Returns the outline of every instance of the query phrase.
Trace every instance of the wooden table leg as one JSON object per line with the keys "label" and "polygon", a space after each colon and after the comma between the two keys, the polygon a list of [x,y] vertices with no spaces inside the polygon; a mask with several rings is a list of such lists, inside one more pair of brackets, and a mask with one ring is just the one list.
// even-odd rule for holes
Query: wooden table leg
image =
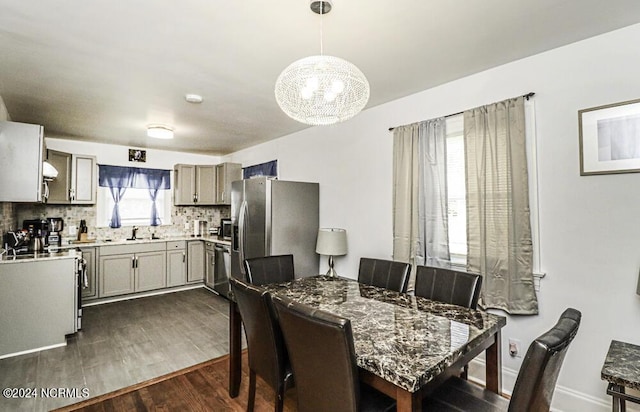
{"label": "wooden table leg", "polygon": [[241,344],[241,317],[236,303],[231,301],[230,300],[229,309],[229,386],[228,390],[230,397],[234,398],[238,396],[241,380],[241,355],[242,351]]}
{"label": "wooden table leg", "polygon": [[417,393],[412,393],[403,389],[398,388],[396,392],[396,412],[422,412],[422,397]]}
{"label": "wooden table leg", "polygon": [[486,349],[486,387],[487,389],[500,395],[502,394],[502,387],[501,348],[501,332],[499,329],[494,336],[494,343]]}

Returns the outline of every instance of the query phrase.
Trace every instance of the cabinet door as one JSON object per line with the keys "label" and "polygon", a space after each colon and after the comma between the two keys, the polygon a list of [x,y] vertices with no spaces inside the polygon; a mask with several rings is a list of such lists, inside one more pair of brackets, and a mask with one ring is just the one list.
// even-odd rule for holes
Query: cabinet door
{"label": "cabinet door", "polygon": [[135,291],[138,292],[162,288],[166,287],[166,251],[157,251],[153,252],[144,252],[135,254],[136,263],[135,264]]}
{"label": "cabinet door", "polygon": [[99,256],[99,297],[104,297],[115,296],[134,292],[134,272],[135,256],[132,254],[125,254],[123,255]]}
{"label": "cabinet door", "polygon": [[207,248],[205,250],[205,282],[207,286],[213,288],[215,284],[215,250]]}
{"label": "cabinet door", "polygon": [[223,163],[216,166],[216,204],[231,205],[231,182],[242,179],[242,171],[241,164],[235,163]]}
{"label": "cabinet door", "polygon": [[195,198],[196,188],[195,184],[196,178],[196,167],[193,165],[185,165],[182,164],[174,166],[174,205],[191,205],[195,204]]}
{"label": "cabinet door", "polygon": [[167,287],[179,286],[185,284],[187,280],[187,274],[186,249],[180,249],[178,250],[171,250],[167,252]]}
{"label": "cabinet door", "polygon": [[58,172],[57,178],[48,183],[49,189],[49,195],[47,203],[54,204],[63,204],[70,203],[71,199],[71,178],[72,156],[71,154],[52,150],[47,150],[47,161],[55,167]]}
{"label": "cabinet door", "polygon": [[82,299],[85,300],[95,299],[97,296],[96,273],[97,266],[96,257],[97,248],[82,248],[82,253],[83,259],[85,259],[87,263],[86,272],[86,285],[84,279],[81,280],[82,284]]}
{"label": "cabinet door", "polygon": [[187,256],[188,260],[187,275],[187,281],[190,282],[202,281],[204,278],[205,270],[205,266],[204,245],[202,241],[189,241],[187,244]]}
{"label": "cabinet door", "polygon": [[215,185],[216,171],[214,165],[198,165],[196,168],[196,184],[197,182],[196,190],[197,196],[196,195],[197,205],[214,205],[216,198]]}
{"label": "cabinet door", "polygon": [[75,204],[96,204],[96,188],[97,184],[96,161],[95,156],[79,155],[72,155],[71,182],[71,202]]}

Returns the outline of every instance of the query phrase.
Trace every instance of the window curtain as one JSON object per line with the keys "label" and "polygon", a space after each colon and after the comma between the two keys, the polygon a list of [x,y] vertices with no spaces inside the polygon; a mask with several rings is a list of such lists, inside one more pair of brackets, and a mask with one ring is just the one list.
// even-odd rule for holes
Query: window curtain
{"label": "window curtain", "polygon": [[121,219],[119,209],[119,204],[127,188],[148,189],[150,193],[152,204],[150,219],[150,226],[160,226],[161,222],[158,216],[156,201],[158,190],[166,190],[170,189],[170,170],[165,170],[115,166],[105,165],[99,165],[99,186],[104,187],[108,187],[112,195],[114,202],[114,207],[112,213],[112,217],[109,226],[113,228],[117,228],[121,227]]}
{"label": "window curtain", "polygon": [[[448,238],[446,173],[446,141],[445,118],[440,118],[394,128],[394,157],[393,162],[394,176],[393,199],[393,256],[394,260],[420,265],[450,266],[450,257]],[[412,274],[408,288],[412,291],[416,276]]]}
{"label": "window curtain", "polygon": [[483,290],[480,302],[481,307],[500,309],[512,314],[538,314],[538,305],[534,287],[532,262],[533,256],[529,202],[528,177],[526,152],[524,98],[520,97],[470,110],[464,112],[464,133],[466,157],[468,254],[467,259],[467,270],[483,275]]}
{"label": "window curtain", "polygon": [[278,178],[277,159],[272,161],[246,167],[243,168],[243,179],[248,179],[255,176],[262,176],[273,177]]}

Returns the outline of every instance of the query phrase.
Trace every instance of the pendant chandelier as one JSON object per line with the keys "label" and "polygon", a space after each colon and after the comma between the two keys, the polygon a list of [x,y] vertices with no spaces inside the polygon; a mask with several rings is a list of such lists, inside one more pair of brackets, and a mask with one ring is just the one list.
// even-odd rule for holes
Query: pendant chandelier
{"label": "pendant chandelier", "polygon": [[[279,106],[288,116],[299,122],[311,125],[328,125],[344,121],[356,115],[364,108],[369,98],[369,84],[363,73],[352,63],[337,57],[323,55],[322,44],[322,17],[321,18],[320,43],[320,55],[310,56],[296,61],[283,70],[275,83],[275,96]],[[311,10],[322,16],[331,10],[331,1],[319,1],[311,0]]]}

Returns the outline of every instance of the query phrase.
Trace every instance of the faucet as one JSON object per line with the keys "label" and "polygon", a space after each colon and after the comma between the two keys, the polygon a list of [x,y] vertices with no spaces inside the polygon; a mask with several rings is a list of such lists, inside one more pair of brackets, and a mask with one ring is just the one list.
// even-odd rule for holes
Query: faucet
{"label": "faucet", "polygon": [[136,235],[138,228],[137,226],[133,226],[132,232],[132,236],[131,239],[134,240],[136,239]]}

